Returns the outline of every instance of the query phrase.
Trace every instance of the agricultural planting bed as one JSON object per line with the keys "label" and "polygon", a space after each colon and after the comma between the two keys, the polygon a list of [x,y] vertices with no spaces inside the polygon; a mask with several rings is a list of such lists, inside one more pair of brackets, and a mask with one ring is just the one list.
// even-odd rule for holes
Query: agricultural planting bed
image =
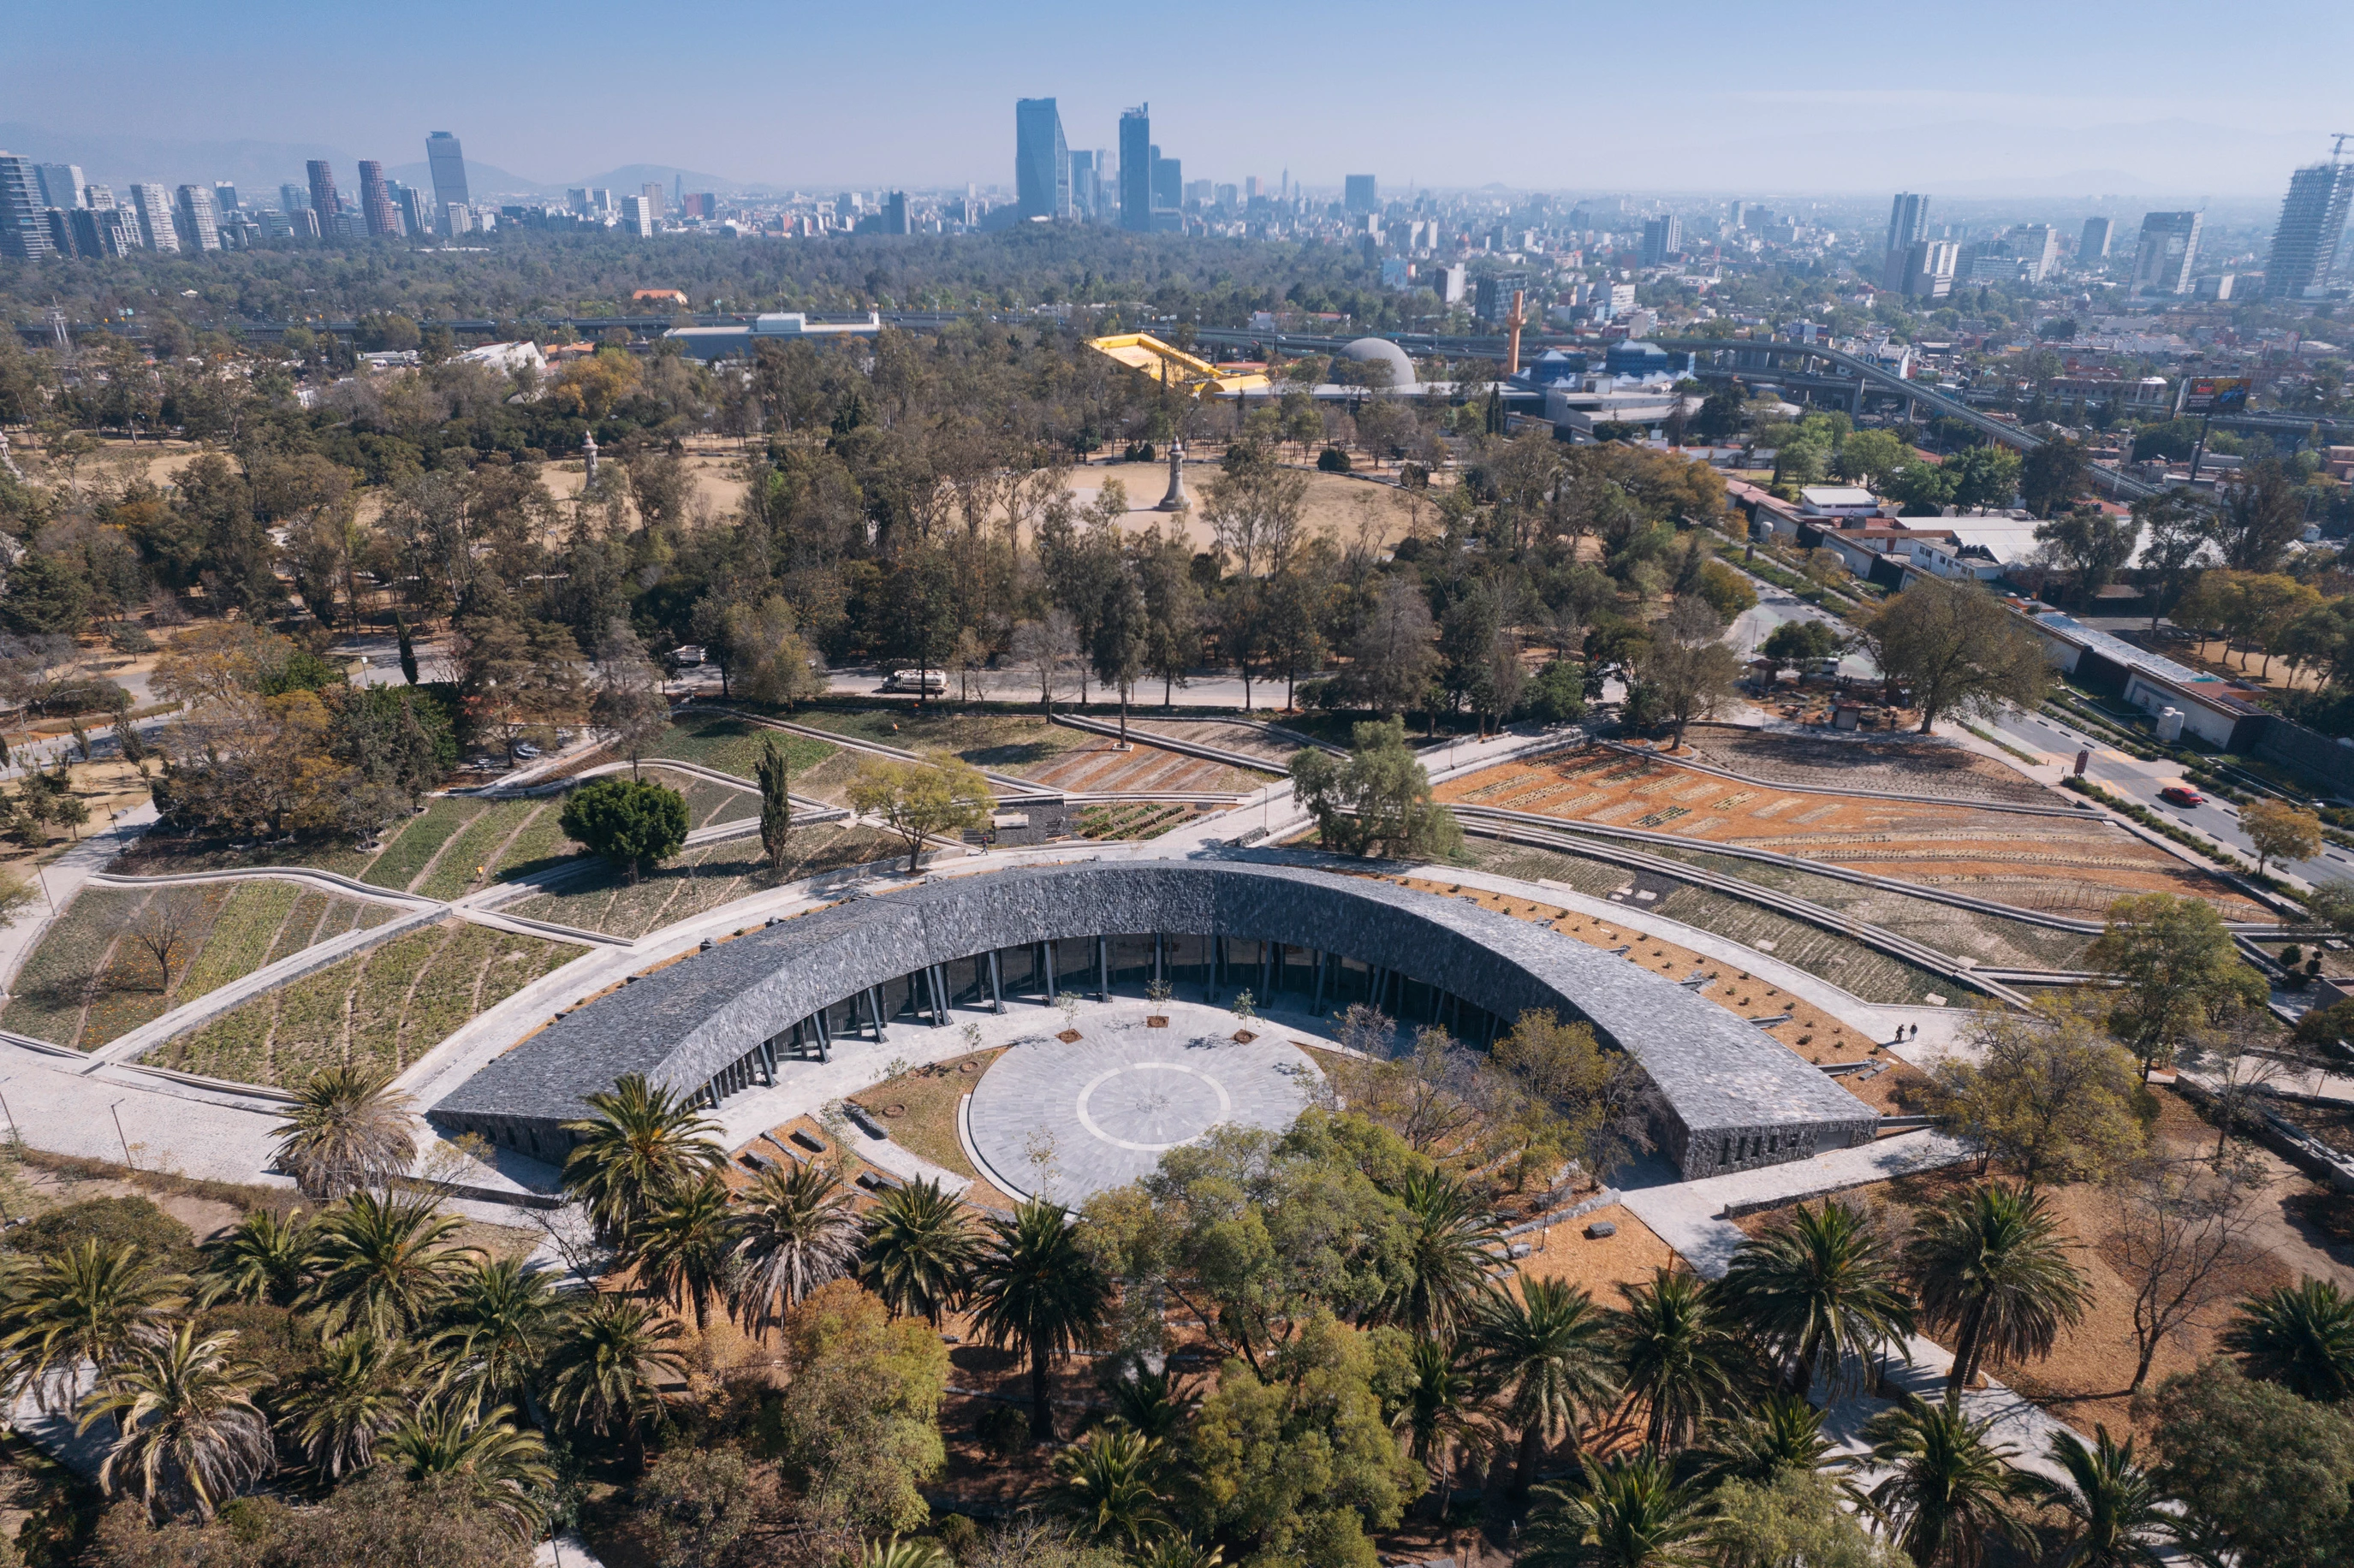
{"label": "agricultural planting bed", "polygon": [[1075,818],[1076,835],[1088,840],[1147,840],[1161,835],[1201,814],[1199,807],[1180,803],[1136,802],[1092,805],[1083,808]]}
{"label": "agricultural planting bed", "polygon": [[1984,801],[2047,805],[2054,800],[2051,791],[1999,762],[1970,751],[1948,738],[1905,734],[1793,734],[1784,731],[1758,731],[1723,726],[1694,725],[1687,730],[1686,744],[1701,761],[1735,773],[1798,789],[1868,790],[1931,796],[1958,801]]}
{"label": "agricultural planting bed", "polygon": [[1447,803],[1477,805],[1678,836],[1696,843],[1756,849],[1957,892],[2018,907],[2096,919],[2119,896],[2155,891],[2202,897],[2230,919],[2263,919],[2265,912],[2231,886],[2094,815],[2052,817],[1855,798],[1725,780],[1657,757],[1592,747],[1535,761],[1505,763],[1441,786],[1437,797]]}
{"label": "agricultural planting bed", "polygon": [[633,885],[619,869],[599,865],[549,890],[500,906],[504,913],[632,938],[764,889],[840,867],[884,860],[906,853],[898,838],[869,827],[827,823],[804,826],[794,834],[792,854],[781,873],[771,872],[762,857],[758,837],[750,835],[688,850],[675,860],[644,874]]}
{"label": "agricultural planting bed", "polygon": [[1220,719],[1140,718],[1130,715],[1130,733],[1141,730],[1262,759],[1267,768],[1278,772],[1288,772],[1291,759],[1301,748],[1299,745],[1253,725]]}
{"label": "agricultural planting bed", "polygon": [[[665,757],[734,775],[749,782],[755,779],[757,762],[765,741],[772,737],[783,751],[798,793],[800,775],[834,755],[836,748],[822,741],[769,727],[731,714],[696,712],[680,715],[648,754],[647,761]],[[797,715],[795,722],[811,722]]]}
{"label": "agricultural planting bed", "polygon": [[246,1002],[201,1027],[149,1053],[147,1061],[179,1070],[259,1085],[289,1086],[323,1066],[348,1064],[387,1074],[399,1071],[477,1013],[579,953],[578,947],[449,919],[408,933]]}
{"label": "agricultural planting bed", "polygon": [[[1551,880],[1595,898],[1607,898],[1626,888],[1632,906],[1756,949],[1837,986],[1867,1002],[1916,1006],[1932,994],[1959,1003],[1970,995],[1942,977],[1858,941],[1743,900],[1685,884],[1638,876],[1617,865],[1553,851],[1513,844],[1474,835],[1466,840],[1470,863],[1478,868],[1527,881]],[[1650,893],[1651,898],[1636,900],[1635,893]]]}
{"label": "agricultural planting bed", "polygon": [[1240,794],[1255,790],[1276,778],[1276,770],[1260,773],[1152,746],[1148,733],[1131,726],[1130,750],[1120,751],[1116,737],[1087,732],[1069,732],[1078,743],[1046,766],[1024,769],[1024,776],[1064,790],[1097,792],[1154,791]]}
{"label": "agricultural planting bed", "polygon": [[86,888],[46,931],[18,977],[0,1027],[81,1049],[94,1049],[261,967],[345,932],[381,925],[395,913],[387,906],[327,895],[284,882],[259,881],[170,890],[189,917],[166,991],[156,959],[132,934],[149,905],[165,891]]}

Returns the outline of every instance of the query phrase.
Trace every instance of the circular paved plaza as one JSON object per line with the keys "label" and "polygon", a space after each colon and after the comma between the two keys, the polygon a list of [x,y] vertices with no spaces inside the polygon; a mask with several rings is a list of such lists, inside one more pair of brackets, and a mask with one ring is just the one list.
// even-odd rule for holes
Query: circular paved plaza
{"label": "circular paved plaza", "polygon": [[972,1146],[996,1184],[1022,1196],[1037,1195],[1076,1205],[1095,1192],[1126,1184],[1150,1172],[1167,1150],[1196,1140],[1218,1124],[1234,1123],[1281,1131],[1296,1118],[1320,1075],[1308,1055],[1265,1028],[1248,1044],[1230,1038],[1240,1027],[1230,1013],[1172,1005],[1167,1028],[1148,1028],[1141,1016],[1122,1020],[1089,1018],[1080,1024],[1081,1039],[1068,1044],[1050,1036],[1019,1043],[996,1060],[973,1091],[967,1118]]}

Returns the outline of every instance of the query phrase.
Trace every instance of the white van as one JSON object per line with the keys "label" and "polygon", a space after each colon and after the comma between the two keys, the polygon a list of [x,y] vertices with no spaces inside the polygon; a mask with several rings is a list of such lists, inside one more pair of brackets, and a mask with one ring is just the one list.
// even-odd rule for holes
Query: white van
{"label": "white van", "polygon": [[901,693],[917,692],[928,695],[945,694],[947,682],[944,672],[903,670],[887,674],[880,689],[886,693]]}

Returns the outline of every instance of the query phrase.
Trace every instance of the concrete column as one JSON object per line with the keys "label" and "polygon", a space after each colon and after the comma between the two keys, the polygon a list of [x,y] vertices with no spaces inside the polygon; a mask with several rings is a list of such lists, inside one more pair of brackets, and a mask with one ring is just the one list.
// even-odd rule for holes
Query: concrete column
{"label": "concrete column", "polygon": [[1043,959],[1043,970],[1045,979],[1044,991],[1045,1003],[1051,1007],[1056,1000],[1055,942],[1048,940],[1039,944]]}
{"label": "concrete column", "polygon": [[1002,998],[1001,967],[998,950],[991,948],[988,955],[988,974],[992,1012],[1002,1015],[1005,1011]]}
{"label": "concrete column", "polygon": [[1321,1012],[1327,978],[1327,954],[1321,949],[1316,949],[1314,959],[1315,972],[1314,986],[1310,1012],[1312,1016],[1321,1016]]}
{"label": "concrete column", "polygon": [[1108,938],[1100,936],[1096,939],[1097,962],[1098,1001],[1108,1001],[1109,991],[1108,964]]}

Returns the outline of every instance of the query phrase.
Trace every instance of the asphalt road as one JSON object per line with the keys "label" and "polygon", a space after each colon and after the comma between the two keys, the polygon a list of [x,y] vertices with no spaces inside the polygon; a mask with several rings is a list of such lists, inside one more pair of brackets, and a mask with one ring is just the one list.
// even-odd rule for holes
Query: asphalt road
{"label": "asphalt road", "polygon": [[[1988,726],[2012,744],[2070,766],[2080,749],[2092,753],[2084,776],[2176,822],[2197,829],[2253,861],[2256,853],[2239,823],[2238,807],[2209,795],[2200,805],[2187,807],[2160,800],[2159,790],[2170,785],[2189,785],[2179,764],[2166,758],[2147,763],[2115,749],[2081,729],[2049,715],[2007,709]],[[2308,882],[2354,884],[2354,854],[2326,843],[2320,855],[2285,864],[2283,869]]]}

